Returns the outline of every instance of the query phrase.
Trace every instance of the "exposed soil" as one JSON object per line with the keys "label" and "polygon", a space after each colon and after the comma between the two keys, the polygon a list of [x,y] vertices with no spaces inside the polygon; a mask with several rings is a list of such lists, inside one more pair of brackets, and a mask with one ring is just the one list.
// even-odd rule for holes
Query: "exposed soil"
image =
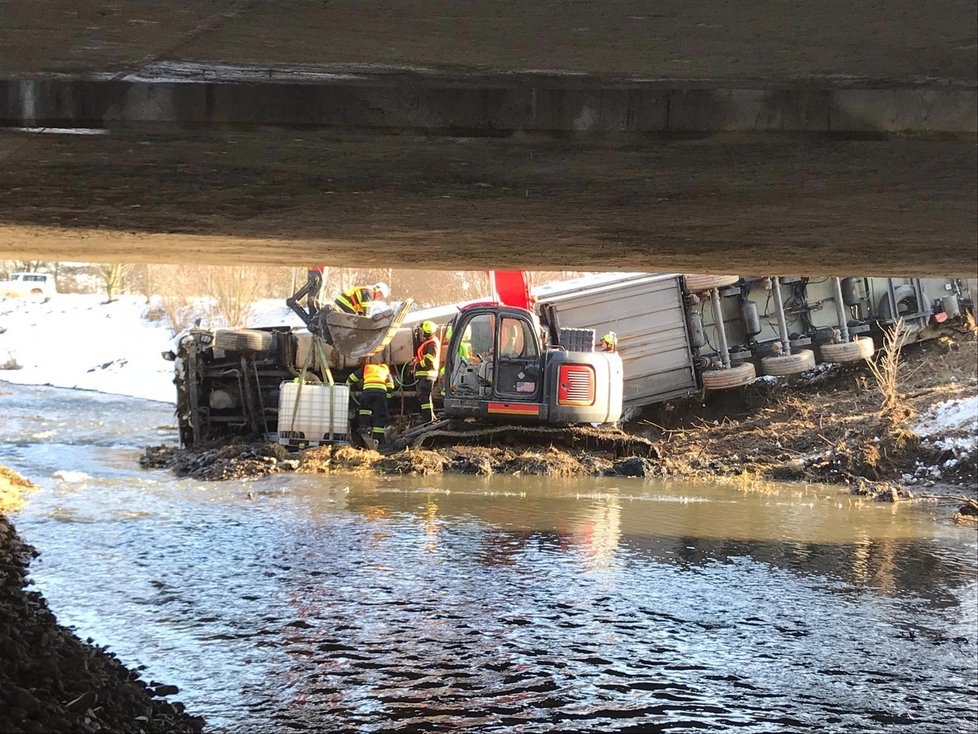
{"label": "exposed soil", "polygon": [[[28,591],[27,566],[38,553],[19,538],[13,524],[0,514],[0,682],[0,731],[7,733],[36,732],[138,732],[165,734],[202,731],[203,719],[184,714],[183,704],[161,700],[178,693],[176,686],[142,682],[139,672],[124,667],[112,653],[78,638],[59,624],[40,593]],[[32,484],[5,467],[0,466],[0,495],[5,482],[11,488],[29,489]]]}
{"label": "exposed soil", "polygon": [[978,460],[974,454],[936,478],[920,471],[922,467],[943,466],[949,455],[910,433],[908,425],[913,416],[944,400],[973,397],[978,391],[978,346],[974,340],[945,338],[903,348],[902,406],[896,415],[885,416],[880,410],[882,398],[866,365],[836,366],[786,381],[756,383],[739,392],[709,394],[706,398],[650,407],[632,427],[658,443],[662,474],[679,478],[736,477],[747,482],[759,480],[816,482],[847,485],[857,492],[888,500],[909,498],[920,494],[977,496]]}
{"label": "exposed soil", "polygon": [[284,471],[294,471],[299,465],[299,461],[280,445],[271,443],[244,443],[237,442],[229,444],[217,443],[204,444],[191,450],[182,449],[164,445],[147,447],[138,461],[143,468],[169,468],[178,476],[187,476],[200,480],[210,481],[256,477]]}

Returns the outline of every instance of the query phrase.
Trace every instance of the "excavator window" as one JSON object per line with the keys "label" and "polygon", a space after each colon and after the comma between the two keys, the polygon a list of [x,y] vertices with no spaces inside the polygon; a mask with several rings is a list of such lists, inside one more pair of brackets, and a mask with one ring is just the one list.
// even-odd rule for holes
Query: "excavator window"
{"label": "excavator window", "polygon": [[539,355],[528,323],[520,319],[506,317],[502,319],[502,325],[500,331],[500,357],[529,358],[536,359]]}
{"label": "excavator window", "polygon": [[461,396],[487,396],[492,392],[493,369],[493,357],[496,335],[496,315],[481,313],[461,322],[462,336],[458,344],[458,351],[449,380],[449,388],[453,394]]}
{"label": "excavator window", "polygon": [[498,359],[494,387],[497,395],[519,397],[525,400],[533,400],[539,391],[540,359],[540,349],[534,333],[534,328],[528,320],[504,315],[500,322]]}

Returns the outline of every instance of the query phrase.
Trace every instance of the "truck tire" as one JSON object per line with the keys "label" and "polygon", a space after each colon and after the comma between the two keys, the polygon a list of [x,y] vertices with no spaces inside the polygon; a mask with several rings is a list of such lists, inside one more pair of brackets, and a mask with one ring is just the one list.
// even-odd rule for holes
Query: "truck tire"
{"label": "truck tire", "polygon": [[875,351],[875,345],[871,337],[861,337],[847,343],[829,344],[821,345],[820,350],[823,362],[844,363],[870,359]]}
{"label": "truck tire", "polygon": [[242,353],[254,353],[267,352],[272,348],[273,340],[273,335],[268,332],[250,329],[220,329],[215,332],[213,347],[229,352]]}
{"label": "truck tire", "polygon": [[560,331],[560,344],[566,351],[573,352],[593,352],[596,333],[593,329],[562,328]]}
{"label": "truck tire", "polygon": [[748,362],[732,368],[707,370],[702,373],[702,381],[704,390],[719,390],[737,388],[748,384],[756,378],[756,373],[753,363]]}
{"label": "truck tire", "polygon": [[773,376],[789,376],[803,373],[815,368],[816,364],[814,354],[811,350],[803,349],[789,355],[781,355],[765,357],[761,359],[763,374]]}
{"label": "truck tire", "polygon": [[229,390],[219,389],[211,391],[208,397],[208,405],[213,410],[227,410],[237,408],[239,404],[238,397]]}
{"label": "truck tire", "polygon": [[707,275],[683,275],[687,290],[692,293],[697,293],[711,290],[717,288],[723,288],[734,284],[738,282],[741,277],[734,275],[725,276]]}

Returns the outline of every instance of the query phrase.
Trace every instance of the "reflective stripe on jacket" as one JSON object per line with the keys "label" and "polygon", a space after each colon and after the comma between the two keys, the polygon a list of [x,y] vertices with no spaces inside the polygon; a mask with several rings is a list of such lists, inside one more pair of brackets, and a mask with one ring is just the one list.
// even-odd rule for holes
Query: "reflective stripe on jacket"
{"label": "reflective stripe on jacket", "polygon": [[368,364],[363,366],[363,389],[394,390],[394,382],[389,367],[385,364]]}
{"label": "reflective stripe on jacket", "polygon": [[440,363],[440,341],[436,336],[432,336],[421,344],[418,348],[416,355],[416,362],[415,375],[419,377],[424,377],[434,379],[437,377]]}
{"label": "reflective stripe on jacket", "polygon": [[359,314],[365,311],[366,304],[373,300],[373,294],[372,289],[366,286],[356,286],[340,294],[335,300],[336,304],[353,312]]}

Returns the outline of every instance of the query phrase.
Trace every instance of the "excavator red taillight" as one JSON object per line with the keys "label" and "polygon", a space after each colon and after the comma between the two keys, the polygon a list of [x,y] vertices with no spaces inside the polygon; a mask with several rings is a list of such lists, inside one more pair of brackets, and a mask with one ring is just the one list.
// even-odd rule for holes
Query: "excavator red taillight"
{"label": "excavator red taillight", "polygon": [[592,366],[586,365],[578,365],[567,364],[559,366],[558,393],[558,405],[589,406],[595,403],[595,372]]}

